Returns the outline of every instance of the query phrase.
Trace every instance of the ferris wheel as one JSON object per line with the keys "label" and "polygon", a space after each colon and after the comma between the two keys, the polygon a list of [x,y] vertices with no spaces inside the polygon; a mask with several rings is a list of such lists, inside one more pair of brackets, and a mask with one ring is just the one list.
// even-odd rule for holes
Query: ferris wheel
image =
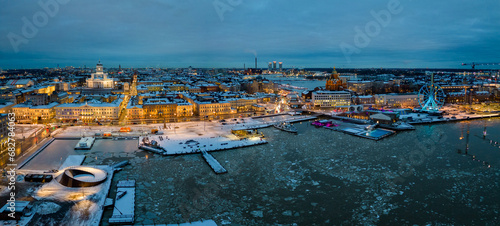
{"label": "ferris wheel", "polygon": [[434,84],[433,80],[433,76],[430,84],[427,84],[422,87],[421,88],[418,95],[418,100],[421,107],[422,111],[439,111],[440,108],[442,108],[445,102],[445,97],[446,97],[442,88],[438,85]]}

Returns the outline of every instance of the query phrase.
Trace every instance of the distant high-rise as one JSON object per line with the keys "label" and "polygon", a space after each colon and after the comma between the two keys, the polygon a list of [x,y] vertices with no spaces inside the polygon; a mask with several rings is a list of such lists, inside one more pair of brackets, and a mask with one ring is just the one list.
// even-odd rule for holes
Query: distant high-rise
{"label": "distant high-rise", "polygon": [[273,71],[276,71],[276,68],[277,64],[276,66],[277,62],[275,61],[273,61]]}
{"label": "distant high-rise", "polygon": [[257,57],[255,57],[255,69],[257,69]]}
{"label": "distant high-rise", "polygon": [[279,62],[279,70],[281,73],[282,69],[282,62]]}
{"label": "distant high-rise", "polygon": [[271,71],[272,69],[272,62],[269,62],[268,67],[268,71]]}

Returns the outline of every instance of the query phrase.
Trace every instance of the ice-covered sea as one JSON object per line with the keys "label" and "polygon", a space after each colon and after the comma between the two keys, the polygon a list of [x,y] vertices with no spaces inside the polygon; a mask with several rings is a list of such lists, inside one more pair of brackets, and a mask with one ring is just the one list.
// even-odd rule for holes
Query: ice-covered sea
{"label": "ice-covered sea", "polygon": [[[416,126],[414,131],[402,132],[379,141],[373,141],[314,126],[307,122],[294,123],[300,133],[296,135],[270,128],[261,129],[269,143],[257,146],[211,153],[229,173],[217,176],[199,154],[179,156],[160,156],[137,150],[137,140],[97,140],[91,151],[79,151],[75,154],[86,154],[85,165],[111,164],[128,159],[131,164],[115,174],[109,196],[114,198],[117,180],[135,179],[137,184],[135,213],[137,224],[159,224],[180,223],[212,219],[219,225],[266,225],[273,224],[294,225],[380,224],[385,225],[435,224],[472,225],[478,224],[497,225],[500,207],[500,118],[464,122]],[[77,140],[58,140],[25,167],[36,169],[51,162],[46,160],[63,161],[68,153],[72,154]],[[52,223],[62,220],[66,211],[74,206],[75,202],[57,202],[43,207],[39,215],[34,218],[34,225]],[[109,209],[104,212],[102,222],[104,226],[113,211]],[[27,188],[23,195],[28,195],[32,188]]]}
{"label": "ice-covered sea", "polygon": [[[270,143],[263,145],[213,153],[214,157],[228,170],[227,174],[215,175],[200,155],[194,155],[162,157],[142,152],[134,153],[135,149],[118,145],[123,151],[117,150],[104,154],[98,151],[89,153],[85,164],[110,163],[127,159],[131,160],[131,165],[115,175],[110,197],[114,197],[116,182],[123,179],[135,179],[137,183],[136,206],[136,224],[179,223],[204,219],[212,219],[219,224],[259,225],[270,224],[326,225],[339,224],[389,224],[393,225],[418,224],[495,224],[499,221],[500,199],[500,147],[489,139],[500,141],[500,119],[491,119],[466,122],[417,126],[416,131],[402,132],[378,142],[312,126],[305,122],[295,124],[299,131],[298,136],[271,128],[262,130]],[[104,221],[110,216],[110,210],[104,213]],[[487,135],[483,140],[485,125]],[[470,133],[467,139],[467,127]]]}

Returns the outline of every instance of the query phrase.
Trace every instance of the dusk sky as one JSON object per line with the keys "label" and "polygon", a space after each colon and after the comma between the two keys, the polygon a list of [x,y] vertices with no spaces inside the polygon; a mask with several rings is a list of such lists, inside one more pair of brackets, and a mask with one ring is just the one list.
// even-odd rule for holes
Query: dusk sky
{"label": "dusk sky", "polygon": [[[500,0],[471,1],[457,0],[344,1],[254,0],[201,0],[131,1],[115,0],[99,1],[89,0],[85,1],[65,0],[58,4],[56,10],[51,5],[48,15],[37,1],[15,0],[0,0],[0,68],[35,68],[60,66],[93,67],[100,58],[105,67],[143,67],[235,67],[254,67],[254,54],[258,55],[259,67],[267,69],[267,63],[274,60],[283,62],[284,67],[370,67],[469,68],[459,65],[463,62],[500,62]],[[359,36],[357,27],[369,41],[355,43],[355,38]],[[382,16],[378,20],[372,15],[372,11]],[[39,2],[58,2],[55,0],[42,0]],[[35,27],[37,31],[32,31],[27,27]],[[354,52],[346,54],[346,48]]]}

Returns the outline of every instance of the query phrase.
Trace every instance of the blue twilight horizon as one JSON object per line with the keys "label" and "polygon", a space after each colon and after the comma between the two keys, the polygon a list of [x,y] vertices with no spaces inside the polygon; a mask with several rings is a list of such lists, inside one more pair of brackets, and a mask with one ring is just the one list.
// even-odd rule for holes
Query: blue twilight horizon
{"label": "blue twilight horizon", "polygon": [[453,68],[468,68],[459,64],[473,62],[500,63],[500,1],[492,0],[481,1],[463,0],[422,1],[400,0],[353,1],[244,0],[214,0],[94,1],[57,0],[21,1],[0,0],[0,68],[36,68],[62,66],[93,67],[100,58],[105,67],[205,67],[254,67],[254,60],[257,55],[259,68],[266,68],[269,61],[283,62],[284,67],[334,67]]}

